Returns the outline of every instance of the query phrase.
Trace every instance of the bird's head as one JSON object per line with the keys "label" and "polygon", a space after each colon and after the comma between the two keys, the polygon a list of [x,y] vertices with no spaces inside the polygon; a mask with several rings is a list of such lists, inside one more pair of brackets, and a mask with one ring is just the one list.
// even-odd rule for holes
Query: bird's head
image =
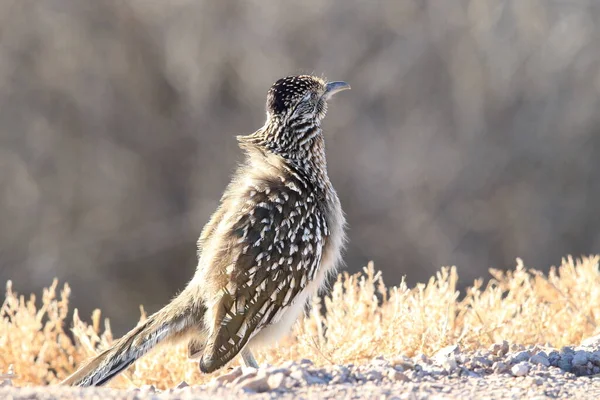
{"label": "bird's head", "polygon": [[319,121],[324,118],[327,110],[327,101],[336,93],[345,90],[350,89],[350,85],[344,82],[328,82],[318,77],[307,75],[301,75],[297,76],[291,76],[280,79],[273,84],[268,93],[267,98],[267,113],[269,118],[277,118],[281,124],[291,126],[306,123],[306,121],[314,120]]}
{"label": "bird's head", "polygon": [[351,88],[346,82],[329,82],[318,77],[306,75],[284,77],[275,82],[267,93],[267,120],[265,126],[251,135],[238,137],[242,148],[250,144],[277,154],[286,158],[310,158],[314,150],[315,139],[322,136],[320,122],[325,116],[327,109],[327,102],[335,93]]}

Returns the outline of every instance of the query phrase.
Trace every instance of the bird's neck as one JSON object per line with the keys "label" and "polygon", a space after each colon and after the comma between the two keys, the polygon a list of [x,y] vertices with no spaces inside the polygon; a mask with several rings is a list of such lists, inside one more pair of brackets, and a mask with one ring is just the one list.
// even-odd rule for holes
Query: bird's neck
{"label": "bird's neck", "polygon": [[[299,131],[297,127],[290,127],[266,126],[252,135],[238,137],[241,147],[246,150],[250,159],[263,158],[273,155],[281,159],[286,167],[302,171],[306,175],[312,177],[316,185],[325,187],[330,184],[327,174],[327,165],[325,153],[325,143],[321,128],[319,123],[315,123],[310,129],[303,132]],[[296,134],[295,138],[290,136]]]}

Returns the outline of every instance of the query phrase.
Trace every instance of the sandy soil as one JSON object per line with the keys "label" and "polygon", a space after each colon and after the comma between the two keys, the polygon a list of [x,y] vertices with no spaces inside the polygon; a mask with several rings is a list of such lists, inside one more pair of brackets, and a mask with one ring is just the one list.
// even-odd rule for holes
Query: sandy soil
{"label": "sandy soil", "polygon": [[529,377],[516,378],[508,376],[489,376],[482,378],[453,378],[415,383],[410,382],[349,384],[317,385],[282,391],[275,391],[264,393],[254,393],[235,388],[191,387],[159,393],[148,390],[122,390],[98,388],[39,387],[18,388],[10,387],[0,388],[0,398],[14,400],[37,399],[132,399],[238,399],[268,399],[272,398],[285,399],[447,399],[538,399],[549,398],[600,399],[600,378],[578,377],[559,387],[548,387],[537,382],[535,378]]}

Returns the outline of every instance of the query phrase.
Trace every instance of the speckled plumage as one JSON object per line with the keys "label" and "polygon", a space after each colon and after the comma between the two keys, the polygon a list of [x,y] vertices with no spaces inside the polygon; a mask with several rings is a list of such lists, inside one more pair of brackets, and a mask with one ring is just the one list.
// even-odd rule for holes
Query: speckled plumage
{"label": "speckled plumage", "polygon": [[245,363],[253,363],[251,349],[272,344],[282,335],[288,332],[309,298],[321,287],[327,274],[334,271],[339,262],[344,239],[344,219],[338,198],[327,175],[324,140],[320,124],[326,113],[327,101],[332,94],[350,87],[342,82],[327,82],[314,76],[294,76],[278,80],[267,94],[267,121],[263,127],[251,135],[238,137],[240,147],[246,152],[246,160],[238,169],[223,196],[219,207],[203,230],[198,243],[198,266],[195,276],[181,294],[162,310],[150,317],[145,326],[138,327],[114,346],[64,382],[83,386],[103,383],[125,368],[159,342],[177,338],[188,338],[189,357],[200,357],[200,371],[208,372],[216,371],[242,352]]}

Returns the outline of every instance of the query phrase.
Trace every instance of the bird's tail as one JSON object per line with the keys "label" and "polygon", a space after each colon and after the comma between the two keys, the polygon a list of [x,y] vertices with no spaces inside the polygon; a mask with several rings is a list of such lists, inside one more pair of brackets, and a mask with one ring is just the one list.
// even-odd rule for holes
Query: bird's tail
{"label": "bird's tail", "polygon": [[99,386],[104,384],[126,369],[135,361],[147,353],[161,342],[172,342],[196,334],[196,340],[204,334],[203,323],[205,308],[202,303],[197,297],[185,290],[179,295],[172,302],[140,324],[115,343],[115,345],[96,356],[61,383],[65,385],[78,386]]}

